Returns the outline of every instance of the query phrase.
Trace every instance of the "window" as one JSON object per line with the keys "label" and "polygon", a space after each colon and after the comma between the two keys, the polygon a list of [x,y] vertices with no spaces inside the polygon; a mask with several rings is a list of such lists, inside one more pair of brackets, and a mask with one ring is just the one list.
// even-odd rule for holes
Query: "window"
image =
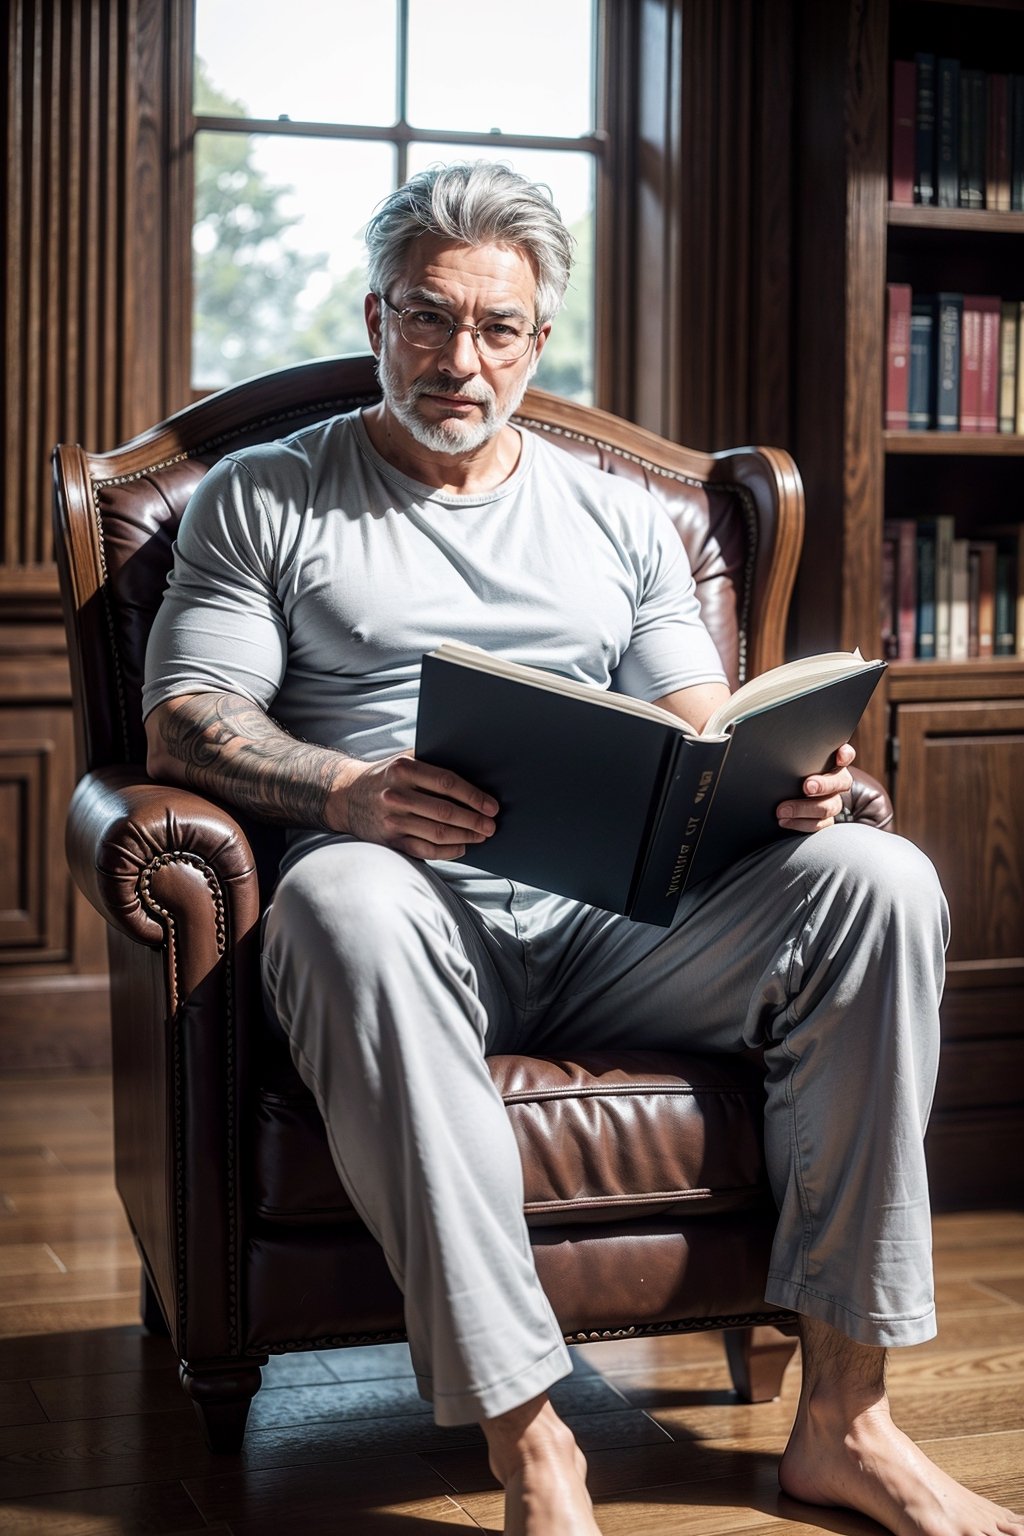
{"label": "window", "polygon": [[499,159],[548,187],[579,244],[572,285],[537,373],[537,385],[585,401],[593,398],[595,192],[602,137],[596,132],[596,0],[477,0],[467,27],[465,6],[446,0],[288,0],[195,0],[192,382],[201,391],[310,357],[367,350],[362,308],[366,285],[362,231],[376,204],[409,175],[441,160]]}

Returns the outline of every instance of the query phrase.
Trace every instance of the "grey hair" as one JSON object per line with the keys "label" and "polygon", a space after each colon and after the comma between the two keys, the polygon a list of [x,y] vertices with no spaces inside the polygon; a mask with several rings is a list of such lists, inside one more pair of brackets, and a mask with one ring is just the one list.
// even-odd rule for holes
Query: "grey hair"
{"label": "grey hair", "polygon": [[379,295],[387,293],[403,267],[411,244],[423,234],[434,234],[467,245],[497,244],[522,249],[531,260],[537,275],[536,322],[539,327],[551,321],[561,306],[571,271],[575,243],[546,187],[532,182],[499,162],[453,163],[419,172],[382,202],[366,228],[370,290]]}

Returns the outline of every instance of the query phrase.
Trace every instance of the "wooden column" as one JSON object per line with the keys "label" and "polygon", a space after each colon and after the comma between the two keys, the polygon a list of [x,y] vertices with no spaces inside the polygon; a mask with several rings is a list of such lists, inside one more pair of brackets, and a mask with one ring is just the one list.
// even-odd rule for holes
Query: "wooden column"
{"label": "wooden column", "polygon": [[106,1058],[104,947],[101,925],[72,889],[63,858],[63,818],[73,779],[69,690],[51,533],[50,452],[58,440],[77,440],[95,448],[112,446],[186,401],[183,367],[187,330],[173,236],[181,250],[181,231],[168,228],[167,184],[181,158],[173,153],[183,107],[177,85],[191,8],[168,0],[9,0],[2,25],[5,80],[4,152],[0,164],[4,259],[0,291],[4,441],[0,504],[0,1068],[92,1065]]}

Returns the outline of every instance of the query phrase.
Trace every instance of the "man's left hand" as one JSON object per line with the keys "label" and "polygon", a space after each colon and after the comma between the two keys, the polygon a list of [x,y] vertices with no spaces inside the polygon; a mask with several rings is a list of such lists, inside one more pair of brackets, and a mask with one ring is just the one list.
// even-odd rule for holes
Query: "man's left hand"
{"label": "man's left hand", "polygon": [[849,766],[855,759],[855,750],[850,744],[844,744],[835,753],[835,770],[813,775],[804,781],[802,788],[805,798],[785,801],[777,807],[777,816],[781,827],[802,833],[811,833],[833,825],[843,808],[842,795],[853,786]]}

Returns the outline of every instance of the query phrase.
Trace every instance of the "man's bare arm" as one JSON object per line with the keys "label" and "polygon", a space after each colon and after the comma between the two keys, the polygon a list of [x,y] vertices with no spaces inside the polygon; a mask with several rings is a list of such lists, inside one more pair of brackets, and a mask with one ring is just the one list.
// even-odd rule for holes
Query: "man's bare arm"
{"label": "man's bare arm", "polygon": [[493,832],[496,801],[454,775],[404,754],[367,764],[339,751],[300,741],[281,728],[251,701],[231,693],[199,693],[181,696],[159,706],[147,717],[148,767],[151,776],[208,792],[263,820],[346,833],[395,848],[417,858],[449,859],[461,856],[467,845],[481,841]]}

